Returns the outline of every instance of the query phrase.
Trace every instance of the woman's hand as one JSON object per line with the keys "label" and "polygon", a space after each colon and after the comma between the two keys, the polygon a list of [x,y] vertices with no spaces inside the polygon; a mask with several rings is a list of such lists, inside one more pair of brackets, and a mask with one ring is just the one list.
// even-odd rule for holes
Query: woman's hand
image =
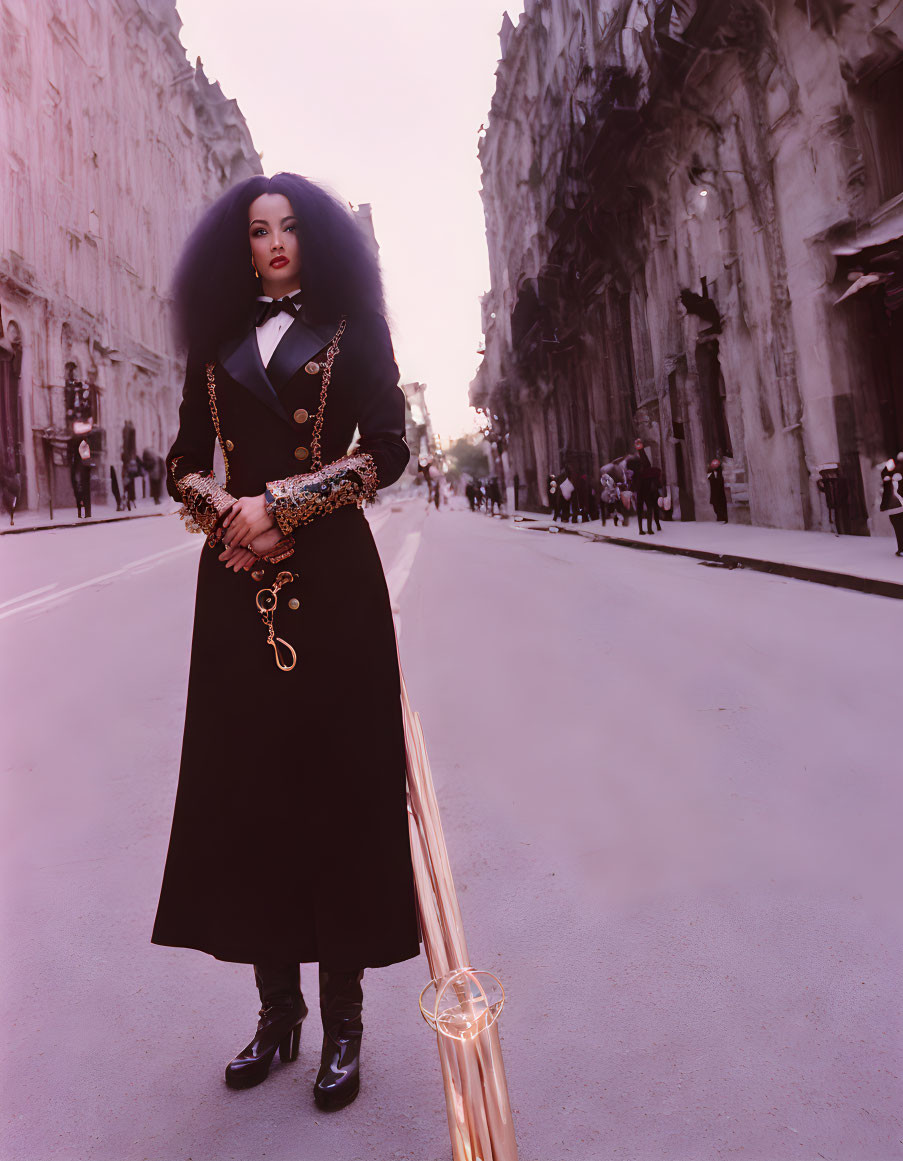
{"label": "woman's hand", "polygon": [[258,559],[255,553],[245,548],[236,547],[224,550],[217,559],[224,562],[227,568],[232,568],[236,572],[245,569],[251,568]]}
{"label": "woman's hand", "polygon": [[222,538],[225,546],[243,549],[258,536],[276,526],[272,516],[267,515],[265,508],[265,495],[262,493],[256,496],[245,496],[237,499],[222,524],[223,532]]}
{"label": "woman's hand", "polygon": [[258,560],[258,556],[270,551],[282,538],[282,534],[277,526],[262,533],[250,542],[253,551],[243,548],[226,549],[218,558],[232,568],[237,572],[241,569],[250,570]]}

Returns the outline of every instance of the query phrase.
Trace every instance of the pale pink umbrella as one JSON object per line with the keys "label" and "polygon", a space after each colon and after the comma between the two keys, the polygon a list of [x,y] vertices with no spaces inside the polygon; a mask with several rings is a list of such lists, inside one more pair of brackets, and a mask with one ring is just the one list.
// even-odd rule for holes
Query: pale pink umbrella
{"label": "pale pink umbrella", "polygon": [[[501,982],[491,972],[474,970],[470,963],[419,716],[411,707],[402,675],[401,690],[407,762],[407,802],[413,867],[424,946],[432,978],[420,994],[420,1011],[437,1036],[454,1161],[517,1161],[517,1149],[498,1032],[497,1020],[505,999]],[[424,999],[432,988],[430,1002]]]}

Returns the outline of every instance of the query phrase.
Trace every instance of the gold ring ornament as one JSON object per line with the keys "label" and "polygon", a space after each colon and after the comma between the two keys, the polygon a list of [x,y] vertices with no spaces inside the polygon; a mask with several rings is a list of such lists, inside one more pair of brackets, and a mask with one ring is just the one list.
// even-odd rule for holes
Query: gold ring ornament
{"label": "gold ring ornament", "polygon": [[[460,1041],[471,1040],[497,1021],[505,1002],[505,992],[500,980],[491,972],[464,967],[448,972],[441,980],[431,979],[420,993],[419,1004],[421,1014],[433,1030],[446,1037]],[[435,998],[431,1008],[424,1003],[424,997],[430,988],[434,988]]]}

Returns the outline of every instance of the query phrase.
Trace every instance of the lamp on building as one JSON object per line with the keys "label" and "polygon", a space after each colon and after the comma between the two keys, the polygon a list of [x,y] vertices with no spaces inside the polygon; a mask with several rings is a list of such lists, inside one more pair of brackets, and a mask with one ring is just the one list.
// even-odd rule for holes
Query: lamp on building
{"label": "lamp on building", "polygon": [[73,434],[85,435],[92,430],[94,423],[92,392],[91,387],[74,377],[73,369],[69,369],[67,373],[64,389],[66,418],[67,425]]}
{"label": "lamp on building", "polygon": [[509,433],[501,430],[498,426],[493,426],[501,423],[498,415],[492,413],[486,408],[476,407],[483,437],[500,456],[507,450],[508,437]]}

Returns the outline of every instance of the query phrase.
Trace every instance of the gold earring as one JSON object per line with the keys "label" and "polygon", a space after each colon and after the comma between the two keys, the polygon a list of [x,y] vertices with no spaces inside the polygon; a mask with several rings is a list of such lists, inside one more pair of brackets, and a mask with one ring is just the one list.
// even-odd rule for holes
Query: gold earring
{"label": "gold earring", "polygon": [[254,270],[255,276],[258,280],[260,277],[259,272],[256,267],[252,258],[251,266],[252,264],[252,269]]}

